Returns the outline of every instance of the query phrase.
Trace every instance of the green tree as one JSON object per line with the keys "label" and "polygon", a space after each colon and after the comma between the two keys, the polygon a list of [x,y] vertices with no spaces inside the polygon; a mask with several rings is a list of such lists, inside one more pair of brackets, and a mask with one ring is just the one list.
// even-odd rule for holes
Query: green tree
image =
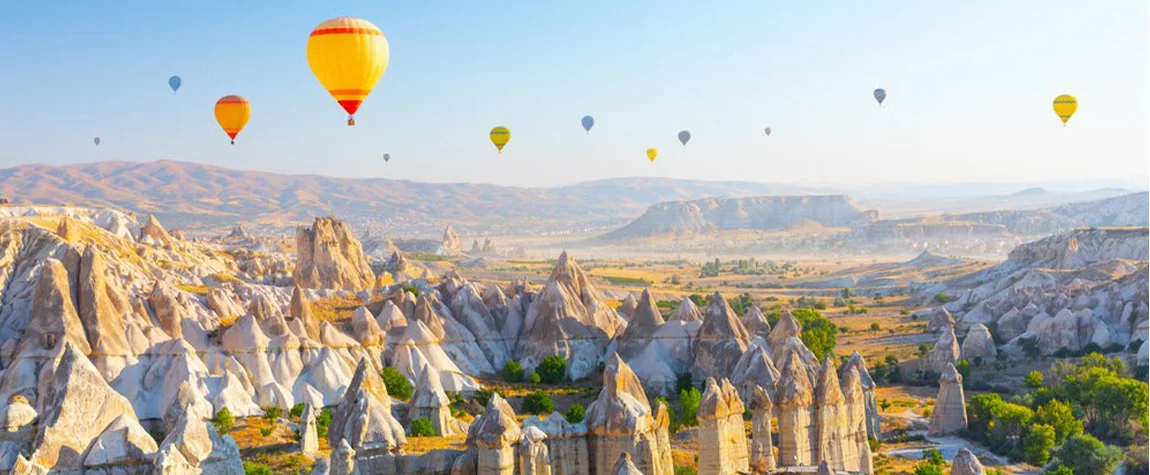
{"label": "green tree", "polygon": [[1075,475],[1075,472],[1070,467],[1063,465],[1059,465],[1043,472],[1044,475]]}
{"label": "green tree", "polygon": [[549,414],[555,411],[555,406],[550,396],[542,390],[538,389],[525,397],[522,405],[521,412],[536,415]]}
{"label": "green tree", "polygon": [[381,377],[387,390],[389,395],[403,401],[408,401],[413,393],[412,385],[404,375],[394,368],[390,367],[385,367],[381,372]]}
{"label": "green tree", "polygon": [[571,405],[564,415],[565,419],[569,422],[573,424],[582,422],[585,416],[585,407],[581,404],[576,403]]}
{"label": "green tree", "polygon": [[1110,475],[1124,458],[1121,450],[1115,447],[1108,447],[1090,434],[1070,436],[1057,453],[1057,466],[1065,466],[1070,468],[1071,472],[1077,475]]}
{"label": "green tree", "polygon": [[566,376],[567,362],[563,357],[556,355],[552,355],[544,358],[536,369],[539,374],[542,383],[549,384],[558,384],[564,381]]}
{"label": "green tree", "polygon": [[1048,425],[1054,428],[1056,434],[1055,445],[1062,445],[1070,436],[1075,435],[1082,434],[1084,429],[1082,422],[1074,415],[1070,406],[1056,399],[1050,401],[1039,407],[1035,414],[1035,422]]}
{"label": "green tree", "polygon": [[1028,387],[1032,389],[1036,389],[1042,387],[1044,380],[1044,376],[1041,372],[1037,371],[1030,371],[1024,378],[1024,384]]}
{"label": "green tree", "polygon": [[697,388],[692,387],[688,390],[681,391],[679,395],[679,401],[681,416],[681,423],[685,426],[692,427],[698,425],[697,417],[697,413],[701,400],[702,394]]}
{"label": "green tree", "polygon": [[937,448],[930,448],[922,451],[922,458],[928,462],[928,463],[941,465],[945,463],[945,459],[941,453]]}
{"label": "green tree", "polygon": [[282,409],[277,406],[273,406],[268,408],[263,409],[264,414],[263,415],[264,419],[270,421],[275,421],[279,419],[282,415]]}
{"label": "green tree", "polygon": [[928,463],[922,463],[914,468],[914,475],[944,475],[944,466],[936,464]]}
{"label": "green tree", "polygon": [[969,361],[965,359],[960,359],[956,365],[956,369],[963,378],[963,383],[964,387],[971,385],[970,380],[971,366]]}
{"label": "green tree", "polygon": [[810,308],[802,308],[793,310],[792,314],[802,326],[800,338],[803,342],[815,355],[821,361],[825,356],[832,354],[837,342],[837,327],[815,310]]}
{"label": "green tree", "polygon": [[249,461],[243,461],[242,463],[245,475],[273,475],[274,473],[268,465]]}
{"label": "green tree", "polygon": [[540,384],[541,380],[541,377],[538,372],[532,372],[530,376],[528,378],[528,382],[532,384]]}
{"label": "green tree", "polygon": [[436,435],[434,428],[430,420],[426,417],[421,417],[411,421],[411,426],[410,428],[411,436],[416,437],[432,437]]}
{"label": "green tree", "polygon": [[289,414],[290,418],[298,420],[301,416],[305,403],[297,403],[289,410]]}
{"label": "green tree", "polygon": [[1022,458],[1028,463],[1038,466],[1045,464],[1049,460],[1050,454],[1050,450],[1054,448],[1056,436],[1054,427],[1044,424],[1033,424],[1022,438]]}
{"label": "green tree", "polygon": [[316,418],[317,426],[317,434],[319,438],[326,438],[328,429],[330,425],[333,415],[331,409],[324,408]]}
{"label": "green tree", "polygon": [[523,367],[516,361],[512,359],[507,361],[502,371],[502,373],[506,381],[511,382],[522,382],[525,380],[524,376],[525,376]]}
{"label": "green tree", "polygon": [[225,406],[220,409],[215,415],[211,421],[216,430],[222,435],[225,434],[234,427],[234,417],[228,408]]}
{"label": "green tree", "polygon": [[934,303],[938,305],[944,305],[952,301],[956,300],[956,298],[949,295],[945,292],[938,292],[933,298]]}

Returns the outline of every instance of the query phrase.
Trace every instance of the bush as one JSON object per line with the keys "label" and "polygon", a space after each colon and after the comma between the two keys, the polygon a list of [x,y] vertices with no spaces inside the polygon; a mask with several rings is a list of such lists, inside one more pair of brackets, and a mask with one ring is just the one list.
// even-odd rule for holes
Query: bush
{"label": "bush", "polygon": [[963,378],[963,387],[970,387],[971,382],[970,381],[971,366],[969,361],[965,359],[960,359],[956,365],[956,369]]}
{"label": "bush", "polygon": [[928,463],[924,463],[919,465],[914,468],[914,475],[944,475],[944,467],[943,465]]}
{"label": "bush", "polygon": [[476,390],[472,398],[474,400],[480,404],[480,405],[485,406],[489,403],[494,394],[498,394],[498,392],[494,390],[490,390],[485,388],[481,388]]}
{"label": "bush", "polygon": [[538,384],[541,382],[541,378],[538,372],[532,372],[528,379],[528,382],[532,384]]}
{"label": "bush", "polygon": [[870,330],[873,331],[880,331],[881,329],[881,327],[879,323],[875,322],[870,325]]}
{"label": "bush", "polygon": [[1118,465],[1124,458],[1122,451],[1117,448],[1107,446],[1097,439],[1089,435],[1076,435],[1070,437],[1057,453],[1057,466],[1066,466],[1076,475],[1107,475],[1113,472]]}
{"label": "bush", "polygon": [[245,461],[242,463],[245,475],[273,475],[273,472],[270,467],[264,464],[257,463],[255,462]]}
{"label": "bush", "polygon": [[1055,430],[1055,445],[1062,445],[1070,436],[1082,434],[1084,429],[1082,421],[1075,417],[1070,406],[1058,400],[1051,400],[1038,408],[1035,415],[1035,422],[1038,423],[1048,425]]}
{"label": "bush", "polygon": [[945,464],[945,460],[940,451],[936,448],[930,448],[922,451],[922,458],[931,464],[935,464],[940,465]]}
{"label": "bush", "polygon": [[515,360],[508,360],[502,370],[502,373],[506,381],[511,382],[523,382],[525,374],[523,367]]}
{"label": "bush", "polygon": [[566,374],[567,361],[562,357],[557,355],[552,355],[544,358],[536,369],[542,383],[547,384],[558,384],[564,381]]}
{"label": "bush", "polygon": [[396,369],[391,367],[385,367],[381,372],[381,377],[390,396],[403,401],[408,401],[413,393],[413,387],[406,377]]}
{"label": "bush", "polygon": [[946,304],[953,301],[958,298],[951,296],[945,292],[938,292],[932,299],[935,304],[942,305]]}
{"label": "bush", "polygon": [[289,414],[290,418],[298,420],[302,415],[303,409],[306,403],[297,403],[289,410]]}
{"label": "bush", "polygon": [[697,413],[701,400],[702,394],[697,388],[692,387],[688,390],[681,391],[679,395],[680,414],[680,421],[683,426],[693,427],[698,425],[697,417]]}
{"label": "bush", "polygon": [[1033,465],[1040,466],[1044,464],[1049,460],[1050,450],[1054,448],[1055,444],[1055,431],[1053,427],[1045,424],[1033,424],[1028,432],[1025,433],[1022,438],[1022,450],[1023,460]]}
{"label": "bush", "polygon": [[317,418],[317,434],[319,438],[326,438],[327,434],[332,418],[332,413],[330,409],[323,409]]}
{"label": "bush", "polygon": [[551,398],[546,392],[537,389],[526,397],[522,403],[521,412],[523,413],[539,415],[548,414],[555,411],[555,405]]}
{"label": "bush", "polygon": [[263,417],[266,420],[271,421],[275,421],[279,419],[282,415],[282,409],[276,405],[272,407],[266,408],[262,411],[264,412]]}
{"label": "bush", "polygon": [[571,405],[564,415],[564,418],[570,423],[574,424],[582,422],[585,416],[585,407],[581,404],[576,403]]}
{"label": "bush", "polygon": [[234,417],[226,406],[220,409],[215,415],[211,421],[216,430],[222,435],[231,430],[234,426]]}
{"label": "bush", "polygon": [[432,437],[436,435],[434,428],[430,420],[426,417],[421,417],[411,421],[411,429],[410,427],[411,436],[416,437]]}
{"label": "bush", "polygon": [[419,288],[413,285],[407,285],[402,287],[403,292],[409,292],[413,294],[414,296],[418,297],[419,295]]}
{"label": "bush", "polygon": [[268,437],[274,431],[275,427],[273,426],[266,426],[268,427],[263,427],[259,429],[259,433],[264,437]]}
{"label": "bush", "polygon": [[1075,473],[1070,467],[1063,465],[1059,465],[1061,466],[1056,466],[1043,472],[1044,475],[1075,475]]}

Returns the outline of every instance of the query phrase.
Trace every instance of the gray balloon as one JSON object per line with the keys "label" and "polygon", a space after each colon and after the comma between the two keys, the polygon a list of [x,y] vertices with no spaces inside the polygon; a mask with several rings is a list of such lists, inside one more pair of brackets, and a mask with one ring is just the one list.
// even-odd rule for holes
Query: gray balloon
{"label": "gray balloon", "polygon": [[386,153],[383,156],[383,160],[384,158],[385,162],[389,162],[390,158],[390,154]]}
{"label": "gray balloon", "polygon": [[681,143],[685,146],[691,139],[691,135],[689,131],[683,130],[678,133],[678,138]]}
{"label": "gray balloon", "polygon": [[101,142],[101,140],[99,137],[95,137],[93,140],[94,144],[98,146]]}
{"label": "gray balloon", "polygon": [[764,130],[765,134],[768,136],[772,135],[771,134],[771,129],[770,127],[766,127]]}

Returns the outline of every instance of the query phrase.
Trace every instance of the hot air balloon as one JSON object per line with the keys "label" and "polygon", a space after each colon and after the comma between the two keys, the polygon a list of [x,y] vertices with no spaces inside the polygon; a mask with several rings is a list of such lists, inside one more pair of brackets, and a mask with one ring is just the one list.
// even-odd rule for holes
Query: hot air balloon
{"label": "hot air balloon", "polygon": [[97,146],[99,146],[101,142],[101,141],[100,137],[95,137],[93,140],[94,144]]}
{"label": "hot air balloon", "polygon": [[385,153],[383,156],[383,159],[386,161],[384,162],[389,162],[390,158],[390,154],[389,153]]}
{"label": "hot air balloon", "polygon": [[581,122],[582,126],[588,134],[591,129],[594,125],[594,119],[591,115],[586,115],[582,117]]}
{"label": "hot air balloon", "polygon": [[649,160],[653,163],[655,160],[658,154],[658,152],[656,148],[648,148],[646,151],[646,155]]}
{"label": "hot air balloon", "polygon": [[251,114],[251,110],[249,102],[243,97],[236,95],[227,95],[218,100],[215,106],[214,113],[217,121],[226,134],[232,139],[230,143],[234,144],[236,137],[244,127],[250,118]]}
{"label": "hot air balloon", "polygon": [[177,75],[173,75],[168,79],[168,83],[174,94],[178,91],[182,83],[182,79]]}
{"label": "hot air balloon", "polygon": [[684,146],[690,141],[691,137],[690,131],[684,130],[678,133],[678,139],[682,144]]}
{"label": "hot air balloon", "polygon": [[1068,94],[1062,94],[1055,98],[1053,102],[1053,108],[1065,126],[1076,111],[1078,103],[1075,97]]}
{"label": "hot air balloon", "polygon": [[881,106],[885,99],[886,95],[886,91],[882,88],[877,88],[879,89],[875,89],[873,94],[875,98],[878,102],[880,106]]}
{"label": "hot air balloon", "polygon": [[340,17],[323,22],[311,32],[307,45],[307,59],[312,72],[323,86],[349,115],[348,126],[355,125],[354,116],[361,104],[370,93],[386,70],[389,60],[389,50],[388,43],[382,31],[369,21],[351,17]]}
{"label": "hot air balloon", "polygon": [[772,135],[771,134],[771,129],[770,127],[766,127],[764,130],[765,134],[768,136]]}
{"label": "hot air balloon", "polygon": [[505,145],[509,142],[511,135],[508,128],[500,126],[492,128],[489,134],[490,139],[500,153]]}

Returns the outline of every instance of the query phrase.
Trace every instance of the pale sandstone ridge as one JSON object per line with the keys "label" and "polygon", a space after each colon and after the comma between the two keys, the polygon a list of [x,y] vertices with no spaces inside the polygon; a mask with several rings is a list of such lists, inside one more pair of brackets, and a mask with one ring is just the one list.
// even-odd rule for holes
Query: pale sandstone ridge
{"label": "pale sandstone ridge", "polygon": [[55,259],[48,259],[44,263],[35,287],[29,321],[20,342],[17,352],[18,356],[46,356],[57,353],[53,350],[67,343],[83,354],[89,354],[91,350],[85,332],[74,305],[67,271],[63,263]]}
{"label": "pale sandstone ridge", "polygon": [[452,255],[461,254],[463,247],[463,243],[450,224],[445,227],[441,247],[441,254],[448,255]]}
{"label": "pale sandstone ridge", "polygon": [[319,452],[319,442],[317,432],[317,424],[315,410],[309,403],[305,403],[300,417],[300,453],[309,457],[315,457]]}
{"label": "pale sandstone ridge", "polygon": [[630,453],[640,471],[651,475],[669,475],[673,473],[670,450],[668,430],[669,421],[666,414],[666,407],[660,403],[653,412],[640,382],[631,369],[618,355],[613,355],[607,365],[604,374],[604,386],[597,399],[587,407],[585,420],[588,428],[589,452],[593,473],[608,473],[620,452]]}
{"label": "pale sandstone ridge", "polygon": [[698,411],[699,427],[697,432],[699,441],[699,459],[698,468],[700,472],[719,475],[746,473],[749,469],[748,453],[742,417],[745,408],[735,389],[725,378],[721,385],[712,378],[708,378]]}
{"label": "pale sandstone ridge", "polygon": [[951,475],[985,475],[985,470],[983,466],[976,456],[968,449],[964,447],[965,448],[960,448],[955,458],[952,463]]}
{"label": "pale sandstone ridge", "polygon": [[525,369],[532,371],[546,356],[558,355],[567,360],[567,376],[573,380],[589,375],[596,367],[610,339],[614,337],[625,324],[622,318],[602,301],[599,294],[578,264],[564,251],[559,257],[556,265],[544,287],[534,295],[527,310],[521,333],[514,352]]}
{"label": "pale sandstone ridge", "polygon": [[962,384],[963,378],[958,372],[954,365],[949,365],[939,378],[939,391],[929,424],[929,431],[931,435],[942,435],[955,433],[967,427],[967,418],[964,395]]}
{"label": "pale sandstone ridge", "polygon": [[372,288],[375,282],[375,278],[360,242],[343,222],[333,217],[316,218],[311,228],[296,227],[296,243],[297,261],[293,276],[295,283],[301,287],[350,290],[359,290]]}
{"label": "pale sandstone ridge", "polygon": [[554,475],[588,475],[590,471],[587,438],[587,430],[584,424],[571,424],[560,412],[554,412],[545,419],[533,416],[524,421],[524,428],[536,428],[543,432],[546,436],[545,442],[548,448],[548,454],[551,464],[551,470]]}
{"label": "pale sandstone ridge", "polygon": [[638,304],[633,294],[628,293],[617,309],[617,312],[626,319],[630,320],[635,312]]}
{"label": "pale sandstone ridge", "polygon": [[716,376],[721,377],[735,366],[750,344],[750,334],[721,295],[716,291],[712,296],[705,312],[703,321],[692,343],[692,351],[694,358],[691,368],[692,375],[699,379]]}

